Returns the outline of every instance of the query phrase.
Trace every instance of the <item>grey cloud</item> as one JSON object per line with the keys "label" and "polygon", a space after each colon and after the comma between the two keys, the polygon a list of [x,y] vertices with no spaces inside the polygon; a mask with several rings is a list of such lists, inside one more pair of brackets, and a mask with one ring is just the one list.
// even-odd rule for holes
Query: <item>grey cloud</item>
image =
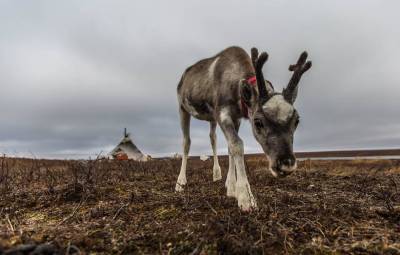
{"label": "grey cloud", "polygon": [[[300,150],[395,147],[400,145],[398,112],[400,91],[398,71],[400,37],[395,26],[399,21],[396,11],[400,6],[397,1],[339,1],[322,3],[318,1],[225,1],[38,1],[32,2],[4,1],[0,2],[0,86],[0,152],[29,154],[30,151],[41,156],[73,154],[86,155],[108,150],[119,141],[123,127],[127,127],[136,143],[144,152],[155,155],[165,155],[181,151],[181,140],[176,98],[176,85],[184,69],[199,59],[210,56],[230,45],[239,45],[249,50],[253,45],[269,52],[270,58],[264,69],[265,74],[278,90],[283,88],[291,77],[287,66],[295,61],[301,51],[308,50],[314,68],[303,77],[296,106],[301,114],[301,124],[296,134],[295,149]],[[194,120],[192,124],[192,154],[210,153],[207,123]],[[247,152],[261,152],[252,135],[248,124],[244,120],[240,133],[244,140]],[[218,131],[220,152],[226,152],[226,145],[222,133]]]}

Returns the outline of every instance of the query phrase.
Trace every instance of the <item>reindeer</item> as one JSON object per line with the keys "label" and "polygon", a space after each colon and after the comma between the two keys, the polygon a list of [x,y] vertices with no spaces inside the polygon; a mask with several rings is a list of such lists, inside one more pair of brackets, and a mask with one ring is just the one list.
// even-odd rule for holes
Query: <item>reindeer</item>
{"label": "reindeer", "polygon": [[281,93],[275,92],[274,88],[269,81],[264,80],[262,69],[269,56],[265,51],[259,55],[256,48],[251,48],[251,58],[242,48],[233,46],[226,49],[211,58],[203,59],[186,69],[178,85],[177,89],[181,127],[183,134],[183,152],[182,163],[175,190],[180,193],[187,183],[186,174],[187,163],[190,146],[190,116],[210,122],[210,138],[213,151],[213,182],[221,179],[221,170],[218,160],[216,144],[216,126],[219,125],[228,143],[229,161],[229,168],[225,184],[227,191],[227,196],[236,198],[239,208],[247,212],[258,207],[251,190],[245,169],[243,142],[238,133],[242,117],[248,119],[251,124],[253,133],[256,139],[261,146],[269,162],[269,169],[274,177],[285,177],[297,169],[296,159],[293,152],[293,136],[299,122],[299,115],[293,105],[297,96],[298,86],[301,76],[312,66],[311,61],[306,62],[307,53],[303,51],[296,64],[288,66],[293,73],[288,85]]}

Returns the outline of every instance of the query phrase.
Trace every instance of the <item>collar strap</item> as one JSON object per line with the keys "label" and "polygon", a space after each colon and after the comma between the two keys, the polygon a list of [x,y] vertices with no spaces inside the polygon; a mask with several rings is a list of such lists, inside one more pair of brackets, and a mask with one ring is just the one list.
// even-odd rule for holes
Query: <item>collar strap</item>
{"label": "collar strap", "polygon": [[256,81],[257,82],[256,76],[253,76],[249,78],[248,77],[247,82],[252,85],[256,85]]}
{"label": "collar strap", "polygon": [[[249,110],[243,98],[241,96],[241,107],[244,118],[248,119],[249,117]],[[252,76],[246,80],[248,84],[253,85],[251,86],[255,86],[257,81],[256,76]]]}

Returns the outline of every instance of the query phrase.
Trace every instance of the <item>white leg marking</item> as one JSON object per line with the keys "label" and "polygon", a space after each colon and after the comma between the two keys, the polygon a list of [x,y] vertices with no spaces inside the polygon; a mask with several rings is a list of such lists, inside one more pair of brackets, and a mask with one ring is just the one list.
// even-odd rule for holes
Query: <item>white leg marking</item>
{"label": "white leg marking", "polygon": [[221,169],[218,161],[218,157],[216,154],[214,157],[213,175],[213,182],[218,181],[222,179]]}
{"label": "white leg marking", "polygon": [[232,155],[229,155],[229,168],[225,185],[227,189],[227,196],[230,197],[236,197],[236,172],[234,160]]}
{"label": "white leg marking", "polygon": [[183,152],[182,163],[179,176],[176,184],[175,191],[179,192],[183,191],[184,187],[185,184],[186,186],[187,181],[186,176],[186,172],[188,156],[190,148],[191,141],[190,140],[190,116],[181,106],[180,111],[181,126],[183,133]]}
{"label": "white leg marking", "polygon": [[213,168],[213,180],[214,182],[222,179],[221,170],[218,159],[216,144],[216,132],[215,134],[216,127],[216,123],[212,123],[211,121],[210,126],[210,139],[212,147],[213,153],[213,159],[214,163]]}
{"label": "white leg marking", "polygon": [[184,189],[184,187],[187,183],[186,174],[187,160],[188,156],[186,155],[185,154],[182,158],[182,163],[179,176],[178,177],[178,178],[175,189],[176,192],[182,192]]}
{"label": "white leg marking", "polygon": [[[251,191],[249,182],[248,181],[246,171],[245,173],[245,168],[243,154],[236,153],[234,154],[234,158],[236,169],[237,174],[236,191],[236,197],[238,201],[238,206],[244,211],[250,211],[257,208],[257,204],[255,199]],[[240,143],[239,145],[233,145],[233,147],[242,147],[235,150],[241,149],[243,152],[243,147]]]}

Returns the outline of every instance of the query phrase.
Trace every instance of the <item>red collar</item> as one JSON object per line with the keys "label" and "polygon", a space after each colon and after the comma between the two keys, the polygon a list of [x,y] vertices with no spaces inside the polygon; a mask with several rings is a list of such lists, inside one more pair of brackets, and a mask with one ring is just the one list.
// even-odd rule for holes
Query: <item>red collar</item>
{"label": "red collar", "polygon": [[[249,117],[249,110],[243,98],[241,96],[241,107],[244,118],[248,119]],[[256,86],[256,81],[257,83],[256,76],[251,76],[251,77],[247,79],[247,83],[253,86]]]}

